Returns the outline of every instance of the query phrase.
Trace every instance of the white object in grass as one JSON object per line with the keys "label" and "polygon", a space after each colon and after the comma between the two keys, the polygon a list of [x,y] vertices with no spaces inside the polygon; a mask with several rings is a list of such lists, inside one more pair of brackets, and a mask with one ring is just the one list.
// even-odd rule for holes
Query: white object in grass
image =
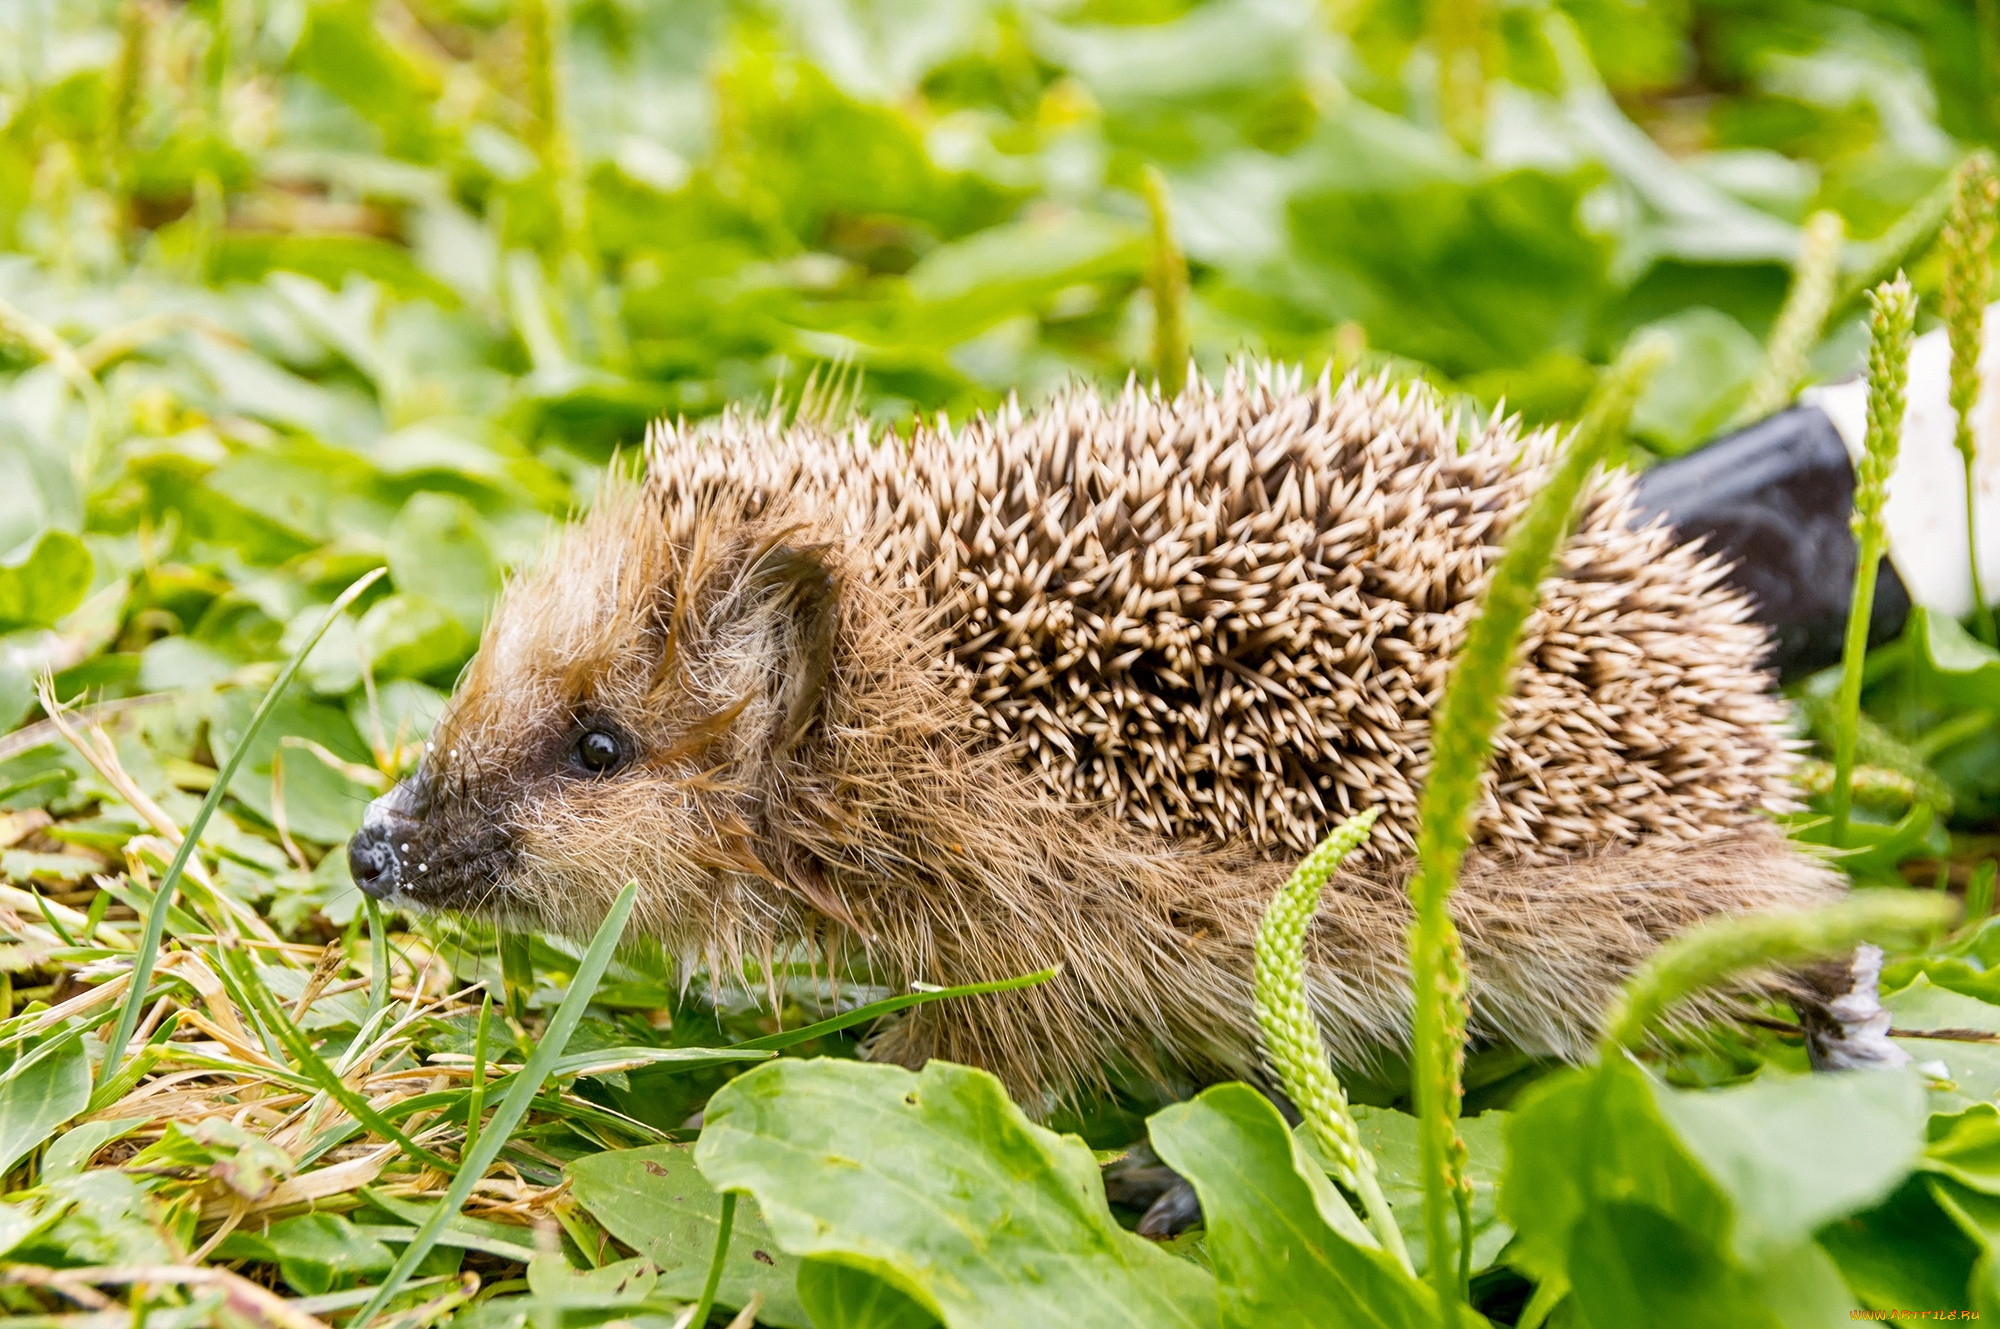
{"label": "white object in grass", "polygon": [[[1967,548],[1964,463],[1954,443],[1957,418],[1948,400],[1950,353],[1946,330],[1941,326],[1915,340],[1911,353],[1905,418],[1898,464],[1889,479],[1884,513],[1892,561],[1913,602],[1960,620],[1974,610]],[[1981,581],[1988,588],[2000,587],[2000,304],[1988,306],[1980,369],[1981,390],[1972,425],[1978,452],[1975,469]],[[1866,429],[1866,382],[1860,378],[1807,389],[1799,399],[1828,415],[1853,459],[1861,457]]]}

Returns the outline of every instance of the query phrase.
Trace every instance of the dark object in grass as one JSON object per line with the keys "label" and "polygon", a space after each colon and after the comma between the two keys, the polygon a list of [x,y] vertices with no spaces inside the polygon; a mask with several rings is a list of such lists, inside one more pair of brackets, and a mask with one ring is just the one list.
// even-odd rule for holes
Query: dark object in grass
{"label": "dark object in grass", "polygon": [[[1407,874],[1434,702],[1506,530],[1553,462],[1555,438],[1498,422],[1464,448],[1429,394],[1378,380],[1338,388],[1258,365],[1167,402],[1135,388],[1108,401],[1088,392],[906,443],[740,415],[652,437],[644,485],[615,492],[503,600],[417,775],[379,802],[350,852],[362,888],[400,906],[470,910],[557,932],[587,933],[624,881],[642,885],[635,921],[685,966],[731,978],[797,944],[896,984],[956,982],[1061,967],[1040,987],[914,1009],[876,1032],[868,1054],[915,1065],[934,1055],[995,1070],[1031,1107],[1100,1077],[1114,1055],[1162,1077],[1247,1078],[1258,1068],[1250,958],[1258,916],[1298,855],[1362,805],[1382,813],[1367,847],[1330,884],[1307,948],[1314,1005],[1335,1056],[1359,1068],[1408,1039]],[[1532,621],[1455,909],[1469,951],[1473,1036],[1553,1057],[1587,1056],[1616,986],[1666,938],[1707,916],[1815,903],[1837,890],[1837,876],[1787,843],[1768,815],[1795,806],[1792,752],[1763,665],[1768,638],[1715,562],[1635,515],[1629,478],[1596,486]]]}
{"label": "dark object in grass", "polygon": [[[1683,539],[1696,540],[1731,564],[1727,579],[1750,600],[1758,617],[1772,632],[1772,664],[1787,676],[1807,673],[1839,662],[1857,554],[1851,523],[1854,475],[1847,448],[1832,422],[1817,406],[1801,405],[1764,419],[1684,457],[1660,465],[1640,475],[1634,494],[1642,513],[1662,515]],[[1897,636],[1910,610],[1910,598],[1890,559],[1883,560],[1869,629],[1872,644]]]}

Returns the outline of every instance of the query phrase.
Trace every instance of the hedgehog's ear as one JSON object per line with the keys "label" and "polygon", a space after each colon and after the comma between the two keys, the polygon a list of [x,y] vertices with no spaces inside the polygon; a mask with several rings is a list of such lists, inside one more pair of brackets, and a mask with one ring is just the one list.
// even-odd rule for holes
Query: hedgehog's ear
{"label": "hedgehog's ear", "polygon": [[761,554],[750,569],[749,582],[759,593],[765,611],[775,615],[780,645],[779,677],[775,680],[781,703],[779,728],[774,737],[774,754],[781,758],[817,724],[833,666],[833,649],[838,603],[838,586],[818,551],[780,543]]}

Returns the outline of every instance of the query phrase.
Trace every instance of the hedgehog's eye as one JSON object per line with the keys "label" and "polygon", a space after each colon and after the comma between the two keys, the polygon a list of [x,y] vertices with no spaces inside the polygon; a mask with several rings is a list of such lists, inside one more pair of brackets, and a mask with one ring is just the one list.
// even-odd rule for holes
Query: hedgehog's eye
{"label": "hedgehog's eye", "polygon": [[575,764],[583,770],[594,775],[610,774],[624,765],[628,759],[625,743],[615,734],[603,729],[591,728],[583,731],[574,742],[572,753]]}

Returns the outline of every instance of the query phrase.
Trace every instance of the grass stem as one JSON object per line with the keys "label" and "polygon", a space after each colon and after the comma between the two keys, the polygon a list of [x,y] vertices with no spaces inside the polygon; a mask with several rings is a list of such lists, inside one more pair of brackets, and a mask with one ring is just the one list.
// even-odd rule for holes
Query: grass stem
{"label": "grass stem", "polygon": [[1186,262],[1173,234],[1166,181],[1157,167],[1147,166],[1143,176],[1144,193],[1151,220],[1151,257],[1148,278],[1154,304],[1154,369],[1162,396],[1176,399],[1185,388],[1190,352],[1186,310],[1189,280]]}
{"label": "grass stem", "polygon": [[702,1290],[693,1313],[688,1322],[690,1329],[700,1329],[707,1324],[720,1284],[731,1239],[734,1215],[738,1197],[734,1192],[725,1192],[722,1197],[717,1236]]}
{"label": "grass stem", "polygon": [[1955,415],[1954,441],[1964,463],[1965,513],[1974,633],[1989,646],[2000,644],[1992,608],[1981,582],[1977,529],[1978,492],[1976,468],[1977,450],[1973,421],[1980,390],[1979,373],[1986,306],[1992,278],[1991,252],[1996,230],[1995,204],[2000,204],[2000,177],[1996,177],[1992,157],[1983,150],[1973,154],[1957,169],[1955,198],[1939,239],[1945,266],[1941,304],[1950,347],[1949,400]]}
{"label": "grass stem", "polygon": [[1804,226],[1801,248],[1787,297],[1771,330],[1765,361],[1735,419],[1744,425],[1786,408],[1805,377],[1807,357],[1820,340],[1834,300],[1845,228],[1840,214],[1824,210],[1813,214]]}
{"label": "grass stem", "polygon": [[340,615],[387,570],[377,567],[354,582],[335,600],[312,633],[289,657],[219,769],[159,884],[147,913],[141,942],[135,954],[132,980],[111,1039],[107,1042],[98,1077],[100,1086],[115,1074],[142,1014],[175,891],[208,823],[219,806],[246,754],[313,648]]}
{"label": "grass stem", "polygon": [[1419,803],[1418,862],[1409,887],[1416,916],[1411,932],[1411,964],[1415,998],[1412,1064],[1413,1093],[1417,1109],[1429,1275],[1447,1328],[1460,1322],[1465,1289],[1449,1231],[1454,1213],[1461,1217],[1460,1246],[1470,1239],[1464,1224],[1465,1147],[1454,1126],[1461,1104],[1467,993],[1463,947],[1448,907],[1470,839],[1474,812],[1523,630],[1539,600],[1541,580],[1562,543],[1585,485],[1621,432],[1638,393],[1666,352],[1659,339],[1649,339],[1627,351],[1605,377],[1572,439],[1513,527],[1456,660],[1433,729],[1431,769]]}
{"label": "grass stem", "polygon": [[522,1120],[555,1062],[559,1059],[597,989],[635,904],[637,882],[625,885],[585,951],[566,994],[518,1076],[514,1077],[478,1143],[464,1152],[457,1173],[441,1201],[416,1232],[369,1302],[350,1323],[357,1329],[368,1325],[401,1289],[418,1264],[429,1254],[449,1221],[458,1214],[478,1180],[483,1177]]}
{"label": "grass stem", "polygon": [[1857,561],[1834,711],[1835,774],[1831,796],[1831,844],[1845,845],[1850,820],[1863,673],[1879,565],[1886,551],[1887,534],[1883,516],[1887,481],[1899,454],[1910,348],[1917,298],[1901,273],[1872,292],[1868,373],[1867,431],[1862,458],[1857,462],[1853,520]]}

